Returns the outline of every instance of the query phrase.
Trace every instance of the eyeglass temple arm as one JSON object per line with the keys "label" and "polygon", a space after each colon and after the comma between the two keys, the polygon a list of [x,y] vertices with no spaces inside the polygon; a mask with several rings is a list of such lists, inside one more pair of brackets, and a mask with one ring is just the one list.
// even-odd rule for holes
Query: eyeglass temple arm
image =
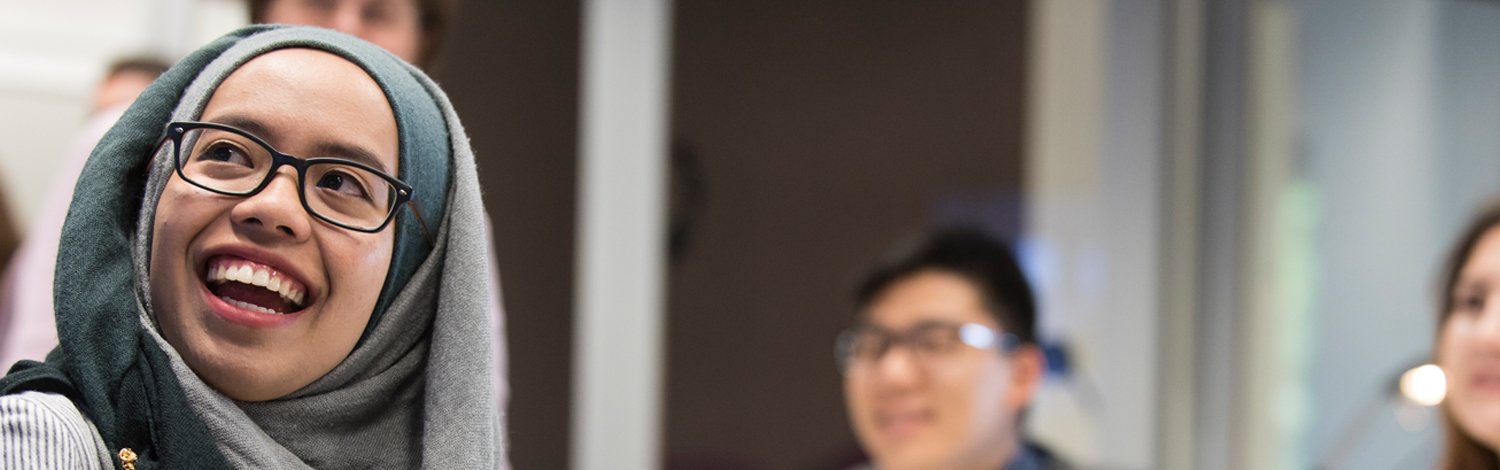
{"label": "eyeglass temple arm", "polygon": [[405,205],[413,212],[416,217],[420,227],[430,245],[435,244],[435,238],[427,225],[419,207],[414,201],[408,200]]}

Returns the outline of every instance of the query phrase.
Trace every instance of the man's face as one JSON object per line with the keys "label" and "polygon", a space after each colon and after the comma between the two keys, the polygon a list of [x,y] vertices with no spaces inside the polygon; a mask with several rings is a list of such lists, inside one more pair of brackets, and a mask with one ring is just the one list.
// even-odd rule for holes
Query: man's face
{"label": "man's face", "polygon": [[375,44],[412,63],[421,63],[421,23],[417,0],[272,0],[266,10],[263,22],[325,27],[356,36]]}
{"label": "man's face", "polygon": [[[1026,346],[1008,355],[995,350],[961,346],[940,354],[915,354],[908,344],[894,346],[872,361],[849,364],[845,377],[845,399],[854,431],[876,465],[885,470],[964,468],[999,468],[1015,454],[1017,415],[1025,406],[1040,379],[1041,359],[1034,347]],[[1003,331],[989,312],[978,289],[967,279],[945,271],[923,271],[894,282],[870,302],[862,317],[871,326],[900,333],[925,324],[979,324]]]}

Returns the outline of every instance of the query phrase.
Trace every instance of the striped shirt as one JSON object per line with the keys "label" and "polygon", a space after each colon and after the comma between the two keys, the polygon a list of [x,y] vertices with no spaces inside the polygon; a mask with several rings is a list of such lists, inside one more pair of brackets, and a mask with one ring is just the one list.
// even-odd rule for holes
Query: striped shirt
{"label": "striped shirt", "polygon": [[62,395],[39,392],[25,392],[20,394],[0,396],[0,469],[104,469],[113,468],[112,456],[95,427],[68,398]]}

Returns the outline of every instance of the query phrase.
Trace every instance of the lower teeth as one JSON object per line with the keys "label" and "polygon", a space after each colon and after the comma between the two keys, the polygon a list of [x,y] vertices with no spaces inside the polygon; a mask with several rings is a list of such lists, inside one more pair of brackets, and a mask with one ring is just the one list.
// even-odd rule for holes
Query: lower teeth
{"label": "lower teeth", "polygon": [[227,303],[242,308],[262,313],[280,315],[285,313],[279,312],[267,308],[252,304],[225,297],[220,298]]}

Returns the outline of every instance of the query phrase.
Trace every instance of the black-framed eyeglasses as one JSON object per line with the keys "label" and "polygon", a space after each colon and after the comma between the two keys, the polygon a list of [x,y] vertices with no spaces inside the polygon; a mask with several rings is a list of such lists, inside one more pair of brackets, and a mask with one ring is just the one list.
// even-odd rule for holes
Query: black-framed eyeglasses
{"label": "black-framed eyeglasses", "polygon": [[282,165],[296,168],[299,200],[308,213],[333,225],[354,231],[372,233],[381,231],[393,220],[397,210],[402,204],[410,205],[425,233],[428,227],[413,202],[413,188],[405,182],[366,164],[340,158],[300,158],[277,151],[263,140],[247,131],[216,123],[182,121],[169,123],[161,145],[172,144],[175,171],[184,181],[214,193],[244,197],[253,196],[265,188]]}
{"label": "black-framed eyeglasses", "polygon": [[839,334],[836,340],[835,353],[837,364],[842,372],[847,373],[852,369],[877,362],[884,354],[897,345],[905,345],[923,367],[930,367],[932,363],[952,354],[961,347],[980,349],[993,349],[1003,353],[1010,353],[1020,346],[1020,340],[1011,333],[999,331],[983,324],[927,321],[907,330],[898,332],[870,324],[861,324],[848,329]]}

